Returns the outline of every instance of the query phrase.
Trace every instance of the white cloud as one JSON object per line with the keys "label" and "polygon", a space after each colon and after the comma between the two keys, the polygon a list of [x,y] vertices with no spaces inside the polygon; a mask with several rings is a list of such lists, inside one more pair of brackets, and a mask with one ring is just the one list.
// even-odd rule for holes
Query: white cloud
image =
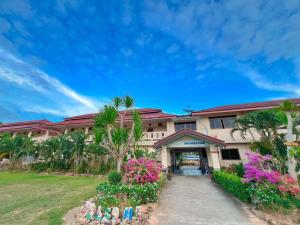
{"label": "white cloud", "polygon": [[[300,65],[299,55],[300,51],[300,31],[299,27],[300,15],[300,1],[290,0],[282,1],[278,0],[274,1],[254,0],[243,1],[237,0],[215,1],[189,1],[175,6],[164,1],[153,1],[148,0],[142,12],[145,26],[164,33],[179,41],[194,52],[197,60],[199,52],[205,56],[222,58],[226,61],[237,63],[245,62],[243,63],[252,69],[252,60],[259,56],[267,66],[281,59],[288,60],[295,64],[295,73],[298,73],[298,80],[292,85],[284,83],[284,77],[277,80],[282,82],[275,85],[272,81],[272,74],[261,74],[262,79],[253,79],[253,74],[249,76],[249,80],[254,83],[257,87],[267,90],[275,90],[285,92],[292,92],[299,95],[297,83],[300,77],[299,71]],[[215,68],[215,64],[211,62],[209,67]],[[246,71],[237,71],[242,75]],[[286,74],[290,77],[295,76],[292,74]],[[295,90],[288,90],[285,88],[292,88]],[[228,63],[224,65],[228,68]],[[231,70],[236,70],[233,66]]]}
{"label": "white cloud", "polygon": [[300,86],[295,84],[287,83],[280,83],[272,82],[267,80],[261,75],[255,71],[253,70],[248,70],[245,74],[246,77],[256,86],[262,89],[273,91],[276,91],[288,93],[292,94],[294,96],[300,97]]}
{"label": "white cloud", "polygon": [[24,111],[49,114],[60,116],[69,116],[84,113],[96,112],[99,106],[100,106],[104,103],[99,100],[95,100],[80,94],[60,81],[37,68],[25,62],[21,59],[2,49],[0,49],[0,81],[3,82],[8,83],[14,87],[14,90],[6,90],[9,96],[11,91],[17,91],[28,96],[27,102],[14,99],[17,103]]}

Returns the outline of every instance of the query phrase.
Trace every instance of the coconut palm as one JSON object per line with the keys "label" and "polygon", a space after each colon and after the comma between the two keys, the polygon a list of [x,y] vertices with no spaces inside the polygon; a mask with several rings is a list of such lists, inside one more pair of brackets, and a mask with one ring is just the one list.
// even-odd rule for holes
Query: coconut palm
{"label": "coconut palm", "polygon": [[[142,124],[140,116],[138,112],[134,110],[131,110],[134,102],[132,97],[128,96],[123,98],[121,107],[122,105],[127,109],[119,114],[118,110],[121,105],[117,104],[115,99],[114,101],[114,105],[105,105],[99,112],[95,119],[94,139],[97,144],[108,151],[108,153],[113,157],[117,164],[117,171],[120,172],[125,155],[129,152],[130,149],[134,148],[142,136]],[[124,126],[124,122],[126,114],[131,115],[132,123],[131,129]],[[120,119],[120,123],[118,123],[118,119]],[[118,99],[118,103],[120,102]]]}

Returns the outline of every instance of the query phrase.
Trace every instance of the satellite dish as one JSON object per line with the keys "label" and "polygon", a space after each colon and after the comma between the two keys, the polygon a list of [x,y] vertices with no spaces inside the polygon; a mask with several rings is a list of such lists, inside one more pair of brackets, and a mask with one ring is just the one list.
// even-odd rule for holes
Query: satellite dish
{"label": "satellite dish", "polygon": [[186,113],[191,115],[193,111],[194,112],[196,110],[191,109],[190,105],[188,105],[186,109],[184,109],[182,110],[186,112]]}

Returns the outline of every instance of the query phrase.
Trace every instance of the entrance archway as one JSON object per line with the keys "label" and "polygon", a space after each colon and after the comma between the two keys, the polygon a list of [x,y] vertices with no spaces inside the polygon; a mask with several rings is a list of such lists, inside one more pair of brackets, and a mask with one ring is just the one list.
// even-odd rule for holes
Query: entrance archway
{"label": "entrance archway", "polygon": [[163,171],[170,171],[174,170],[174,160],[176,160],[176,152],[189,152],[193,151],[200,152],[199,155],[200,155],[199,160],[202,155],[202,159],[206,158],[207,160],[202,162],[207,162],[205,166],[206,167],[205,173],[209,173],[213,170],[219,170],[220,168],[219,152],[218,148],[226,145],[224,141],[189,129],[183,129],[172,134],[162,139],[154,144],[154,148],[160,153]]}
{"label": "entrance archway", "polygon": [[171,168],[174,174],[183,175],[197,176],[202,175],[207,175],[209,171],[209,165],[207,155],[206,148],[172,148],[174,149],[170,149],[172,166],[171,164]]}

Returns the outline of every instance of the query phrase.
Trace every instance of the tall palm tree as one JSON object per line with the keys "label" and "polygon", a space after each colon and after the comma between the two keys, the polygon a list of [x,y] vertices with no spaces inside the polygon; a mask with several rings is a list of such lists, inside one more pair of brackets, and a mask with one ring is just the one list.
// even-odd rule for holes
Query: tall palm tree
{"label": "tall palm tree", "polygon": [[126,111],[132,108],[134,103],[133,98],[129,96],[125,96],[123,99],[123,104],[121,105],[128,109],[123,112],[125,113],[120,113],[120,124],[117,123],[118,115],[119,113],[116,104],[112,105],[107,105],[103,107],[95,118],[94,140],[98,145],[107,150],[110,155],[116,160],[117,166],[117,171],[121,173],[121,169],[125,155],[129,152],[130,149],[134,148],[142,136],[142,124],[140,116],[137,111],[133,110],[130,113],[132,121],[132,125],[130,129],[124,126],[125,115]]}

